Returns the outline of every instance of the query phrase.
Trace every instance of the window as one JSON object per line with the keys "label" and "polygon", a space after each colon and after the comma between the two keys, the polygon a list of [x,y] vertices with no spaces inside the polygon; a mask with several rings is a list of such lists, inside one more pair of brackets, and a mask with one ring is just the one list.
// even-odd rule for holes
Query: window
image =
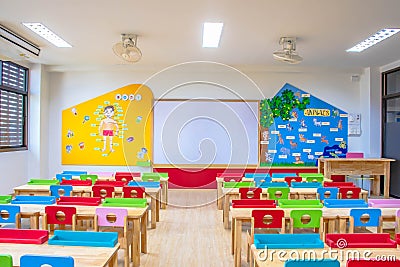
{"label": "window", "polygon": [[8,61],[0,61],[0,140],[0,152],[5,151],[9,151],[27,149],[27,120],[26,122],[27,114],[28,80],[29,69]]}

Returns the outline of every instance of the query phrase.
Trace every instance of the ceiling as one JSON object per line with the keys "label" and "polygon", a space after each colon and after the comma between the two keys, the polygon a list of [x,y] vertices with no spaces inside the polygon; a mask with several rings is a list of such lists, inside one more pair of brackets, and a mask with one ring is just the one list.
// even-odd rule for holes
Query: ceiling
{"label": "ceiling", "polygon": [[[29,60],[48,65],[55,70],[60,69],[115,68],[132,67],[140,69],[158,68],[191,61],[213,61],[244,69],[255,69],[259,70],[277,67],[294,68],[331,68],[360,70],[365,67],[385,65],[400,59],[400,33],[361,53],[349,54],[346,50],[382,28],[393,27],[400,27],[400,0],[338,0],[334,1],[322,0],[207,0],[199,1],[177,0],[150,0],[146,1],[130,0],[68,0],[60,1],[38,0],[33,1],[19,0],[0,0],[0,24],[10,29],[41,47],[41,56]],[[133,64],[124,62],[114,55],[112,49],[113,44],[121,40],[120,33],[138,33],[138,46],[143,54],[142,60]],[[297,36],[297,51],[304,58],[303,62],[296,66],[274,60],[271,53],[282,48],[278,43],[281,36]],[[58,48],[36,36],[22,25],[21,22],[41,22],[72,44],[73,48]],[[224,22],[224,27],[219,48],[202,48],[202,22]],[[0,42],[0,53],[6,56],[9,50],[4,44]]]}

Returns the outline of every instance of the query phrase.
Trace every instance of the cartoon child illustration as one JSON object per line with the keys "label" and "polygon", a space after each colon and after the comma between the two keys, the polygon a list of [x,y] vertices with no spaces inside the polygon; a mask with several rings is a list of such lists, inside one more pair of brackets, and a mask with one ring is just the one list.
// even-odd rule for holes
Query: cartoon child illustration
{"label": "cartoon child illustration", "polygon": [[107,136],[109,140],[110,152],[114,152],[113,147],[113,136],[118,135],[119,128],[117,123],[118,122],[113,119],[114,113],[114,106],[110,105],[104,108],[104,112],[105,118],[100,122],[99,129],[99,134],[103,136],[103,143],[104,143],[102,151],[104,152],[106,150],[107,142]]}

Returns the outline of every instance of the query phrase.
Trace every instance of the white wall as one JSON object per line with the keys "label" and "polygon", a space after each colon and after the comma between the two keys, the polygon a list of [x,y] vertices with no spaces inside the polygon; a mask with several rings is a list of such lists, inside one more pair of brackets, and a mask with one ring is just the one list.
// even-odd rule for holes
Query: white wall
{"label": "white wall", "polygon": [[[49,93],[48,120],[48,159],[48,175],[52,175],[64,169],[91,170],[99,170],[97,166],[61,166],[61,111],[74,105],[128,84],[139,83],[144,83],[151,88],[156,98],[181,98],[205,97],[223,99],[260,99],[264,97],[271,97],[287,82],[314,95],[319,98],[348,112],[361,113],[364,118],[366,110],[361,109],[361,93],[360,82],[351,82],[351,73],[328,70],[310,70],[306,72],[295,71],[248,71],[245,75],[233,69],[219,65],[207,66],[180,66],[160,72],[118,71],[102,71],[80,72],[69,71],[63,72],[50,72],[49,77]],[[369,140],[370,136],[368,128],[364,127],[361,137],[349,137],[349,151],[364,151]],[[212,83],[222,85],[220,90],[210,91],[204,91],[200,83]],[[100,169],[106,171],[122,170],[127,168],[108,166]]]}

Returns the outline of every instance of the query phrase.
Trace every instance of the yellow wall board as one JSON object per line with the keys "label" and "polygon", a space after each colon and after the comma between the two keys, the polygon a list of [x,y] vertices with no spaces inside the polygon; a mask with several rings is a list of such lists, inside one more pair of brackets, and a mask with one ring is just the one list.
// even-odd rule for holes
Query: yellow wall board
{"label": "yellow wall board", "polygon": [[151,162],[152,156],[153,122],[153,95],[151,91],[147,86],[139,84],[133,84],[115,90],[64,110],[62,113],[62,164],[79,165],[125,165],[132,166],[139,165],[143,166]]}

